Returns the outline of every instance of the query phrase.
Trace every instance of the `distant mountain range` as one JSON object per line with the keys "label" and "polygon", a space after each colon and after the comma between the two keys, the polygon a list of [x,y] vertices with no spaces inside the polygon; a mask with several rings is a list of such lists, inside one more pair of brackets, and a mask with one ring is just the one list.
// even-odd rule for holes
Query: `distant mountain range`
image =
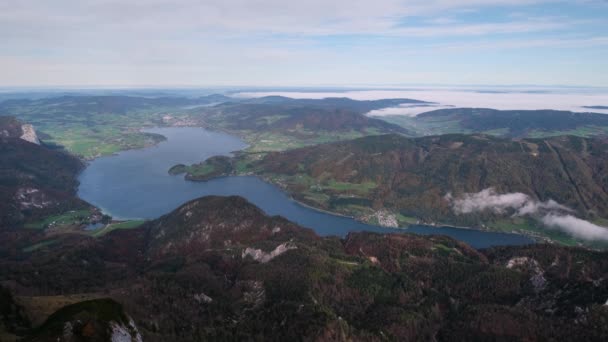
{"label": "distant mountain range", "polygon": [[303,130],[314,132],[343,132],[373,130],[378,130],[382,132],[405,132],[405,129],[376,118],[371,118],[362,114],[366,111],[354,111],[347,106],[345,108],[321,105],[309,106],[303,106],[291,104],[245,103],[225,104],[205,109],[202,115],[205,121],[212,125],[218,125],[225,128],[236,130],[251,130],[257,133],[277,131],[279,132]]}
{"label": "distant mountain range", "polygon": [[583,106],[583,108],[592,109],[598,109],[607,110],[608,108],[608,106]]}
{"label": "distant mountain range", "polygon": [[113,114],[125,114],[131,111],[138,110],[143,110],[153,108],[160,108],[186,106],[205,105],[224,102],[232,100],[232,98],[216,94],[197,98],[175,97],[146,97],[115,95],[100,96],[80,95],[70,95],[55,97],[36,99],[13,99],[0,102],[0,113],[13,114],[17,113],[24,114],[36,114],[41,115],[45,114],[60,113],[64,115],[87,116],[112,113]]}
{"label": "distant mountain range", "polygon": [[365,115],[370,110],[389,107],[402,103],[419,102],[415,100],[403,99],[393,99],[373,101],[359,101],[343,98],[332,98],[317,100],[299,100],[276,96],[243,100],[239,102],[229,102],[210,107],[192,109],[189,113],[209,128],[222,130],[241,136],[251,144],[251,149],[258,151],[273,151],[333,141],[345,140],[363,136],[387,133],[409,134],[409,130],[377,118],[372,118]]}
{"label": "distant mountain range", "polygon": [[373,110],[393,107],[405,104],[431,104],[428,102],[411,99],[400,98],[392,99],[368,100],[355,100],[344,97],[330,97],[322,99],[297,99],[281,96],[268,96],[264,97],[247,99],[241,101],[248,104],[266,104],[268,105],[277,104],[285,106],[308,107],[317,107],[329,109],[338,109],[354,111],[363,114]]}
{"label": "distant mountain range", "polygon": [[388,121],[400,125],[415,135],[437,135],[451,133],[483,133],[506,137],[543,137],[560,135],[595,136],[608,136],[608,115],[596,113],[578,113],[566,111],[544,110],[500,110],[481,108],[451,108],[432,111],[420,114],[414,117],[392,116],[382,117]]}

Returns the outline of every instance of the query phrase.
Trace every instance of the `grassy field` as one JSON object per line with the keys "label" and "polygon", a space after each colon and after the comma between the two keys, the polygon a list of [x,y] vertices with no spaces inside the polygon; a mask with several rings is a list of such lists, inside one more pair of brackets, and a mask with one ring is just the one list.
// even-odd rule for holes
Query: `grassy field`
{"label": "grassy field", "polygon": [[146,222],[143,220],[131,220],[133,221],[128,221],[113,223],[109,224],[102,228],[95,230],[90,233],[92,237],[100,237],[105,235],[115,230],[122,229],[131,229],[139,227]]}
{"label": "grassy field", "polygon": [[562,232],[544,227],[532,219],[516,218],[506,219],[494,222],[488,224],[488,227],[493,231],[512,233],[521,233],[534,236],[546,238],[564,245],[571,246],[576,246],[580,244],[580,241],[575,240],[570,236]]}
{"label": "grassy field", "polygon": [[462,128],[457,120],[450,121],[444,120],[436,120],[420,121],[416,120],[412,117],[399,115],[382,116],[381,119],[386,121],[398,125],[410,131],[414,136],[435,135],[461,133],[466,134],[471,133],[473,131]]}
{"label": "grassy field", "polygon": [[125,119],[125,122],[112,122],[88,124],[75,123],[67,124],[59,124],[55,123],[42,125],[34,123],[37,129],[49,137],[42,136],[44,142],[62,146],[72,153],[86,159],[92,159],[101,156],[112,154],[122,150],[135,149],[153,145],[164,140],[163,136],[157,134],[145,133],[137,131],[140,127],[152,127],[157,126],[146,121],[141,121],[134,119]]}
{"label": "grassy field", "polygon": [[[75,232],[89,235],[96,238],[101,237],[115,230],[124,229],[131,229],[139,227],[146,222],[143,220],[133,220],[131,221],[115,222],[106,225],[98,229],[89,231],[83,230],[79,230],[75,231]],[[23,252],[30,253],[42,248],[52,245],[60,241],[56,239],[51,238],[39,242],[23,248]],[[61,216],[68,221],[64,222],[71,222],[70,220],[67,220],[67,216]],[[81,216],[74,215],[72,217],[76,218]],[[73,228],[75,224],[73,224],[68,227]]]}
{"label": "grassy field", "polygon": [[258,133],[251,131],[236,131],[231,133],[241,136],[250,146],[247,149],[248,152],[261,152],[280,151],[336,141],[353,139],[367,135],[379,134],[378,132],[372,131],[364,133],[355,131],[335,133],[337,132],[320,131],[316,132],[305,130],[296,130],[292,131],[287,131],[283,133],[275,132],[268,132]]}
{"label": "grassy field", "polygon": [[325,184],[324,188],[337,192],[348,193],[355,193],[363,195],[366,194],[378,186],[373,182],[367,182],[359,184],[354,183],[338,182],[332,179]]}
{"label": "grassy field", "polygon": [[38,105],[30,104],[11,108],[10,114],[27,123],[33,124],[41,139],[46,143],[61,146],[72,153],[86,159],[90,159],[124,150],[140,148],[152,145],[161,141],[165,138],[159,135],[140,132],[141,128],[164,126],[168,125],[162,118],[170,113],[174,121],[186,120],[193,122],[191,116],[185,108],[163,107],[133,110],[125,112],[90,112],[85,109],[80,112],[76,109],[64,106]]}
{"label": "grassy field", "polygon": [[49,246],[59,241],[55,239],[50,239],[52,240],[46,240],[29,246],[25,248],[23,248],[23,252],[30,253],[37,250],[47,246]]}
{"label": "grassy field", "polygon": [[24,228],[33,229],[38,229],[59,228],[67,226],[71,226],[84,224],[88,223],[89,218],[93,212],[90,210],[74,210],[58,215],[51,216],[41,221],[26,224]]}
{"label": "grassy field", "polygon": [[608,135],[608,127],[594,126],[583,126],[576,129],[556,132],[548,131],[541,131],[537,130],[528,132],[528,136],[532,138],[543,138],[558,135],[572,135],[586,137],[591,137],[599,135]]}

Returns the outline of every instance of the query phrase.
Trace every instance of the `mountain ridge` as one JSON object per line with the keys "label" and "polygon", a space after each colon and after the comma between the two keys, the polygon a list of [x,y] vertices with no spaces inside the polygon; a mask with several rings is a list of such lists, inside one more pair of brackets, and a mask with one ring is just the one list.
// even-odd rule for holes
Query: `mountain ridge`
{"label": "mountain ridge", "polygon": [[534,212],[539,211],[539,205],[547,207],[551,200],[563,206],[552,205],[554,209],[589,220],[601,220],[608,216],[608,140],[600,138],[592,139],[570,136],[555,137],[543,139],[507,139],[484,135],[470,135],[454,134],[414,138],[394,134],[373,136],[265,154],[252,154],[242,153],[233,158],[219,157],[181,169],[189,180],[206,180],[217,175],[256,174],[280,186],[297,200],[314,207],[356,217],[369,222],[386,210],[391,217],[400,224],[421,222],[450,224],[473,227],[491,227],[495,221],[497,229],[508,225],[525,233],[546,237],[558,233],[544,228],[526,215],[508,217],[516,211],[493,213],[491,208],[470,213],[457,212],[454,204],[464,196],[482,195],[497,197],[510,194],[521,194],[518,200],[534,206]]}
{"label": "mountain ridge", "polygon": [[[347,339],[372,341],[384,338],[411,340],[434,338],[440,341],[458,337],[467,340],[479,335],[491,339],[535,339],[572,338],[601,339],[608,334],[601,324],[608,319],[608,312],[602,305],[608,294],[608,282],[601,277],[608,271],[607,253],[547,245],[501,248],[479,251],[448,237],[399,234],[352,233],[343,239],[319,236],[283,219],[270,217],[242,198],[214,196],[193,200],[160,219],[139,228],[114,231],[98,239],[75,234],[62,242],[13,257],[0,257],[0,282],[13,279],[11,290],[21,298],[71,294],[102,293],[121,306],[146,341],[202,339],[238,339],[254,336],[261,339]],[[196,234],[212,232],[207,240],[197,239]],[[42,330],[49,336],[57,336],[58,330]],[[192,244],[185,249],[180,241],[187,241]],[[503,329],[506,320],[512,329]]]}
{"label": "mountain ridge", "polygon": [[558,110],[502,110],[487,108],[445,108],[422,113],[413,117],[397,116],[387,116],[382,118],[389,122],[397,124],[413,132],[416,136],[427,135],[436,135],[452,133],[482,133],[511,138],[538,138],[563,135],[575,135],[584,137],[603,136],[608,136],[608,115],[599,113],[562,111]]}

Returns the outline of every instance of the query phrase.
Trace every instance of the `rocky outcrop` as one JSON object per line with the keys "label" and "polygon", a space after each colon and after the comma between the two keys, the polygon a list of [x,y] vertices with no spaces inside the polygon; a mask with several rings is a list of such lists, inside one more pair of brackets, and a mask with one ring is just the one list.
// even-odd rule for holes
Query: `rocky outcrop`
{"label": "rocky outcrop", "polygon": [[42,209],[51,206],[53,203],[53,201],[49,199],[47,195],[39,189],[33,188],[19,188],[16,192],[14,199],[22,210],[27,209]]}
{"label": "rocky outcrop", "polygon": [[255,260],[262,263],[266,263],[270,261],[276,257],[292,249],[296,249],[297,247],[288,242],[281,244],[274,249],[270,252],[266,253],[260,249],[256,249],[248,247],[244,250],[242,254],[242,258],[244,259],[248,256],[252,257]]}
{"label": "rocky outcrop", "polygon": [[35,144],[40,145],[40,141],[34,128],[31,124],[23,124],[21,127],[22,131],[22,135],[20,137],[21,139]]}
{"label": "rocky outcrop", "polygon": [[142,342],[142,338],[133,320],[129,317],[127,323],[118,323],[115,321],[110,322],[111,336],[111,342]]}
{"label": "rocky outcrop", "polygon": [[123,306],[110,299],[100,299],[96,300],[85,301],[66,306],[52,314],[40,328],[37,329],[31,341],[59,341],[63,342],[80,341],[100,341],[123,342],[142,342],[142,336],[132,318],[124,312]]}
{"label": "rocky outcrop", "polygon": [[0,116],[0,138],[10,138],[14,139],[18,138],[35,144],[40,145],[40,141],[34,128],[32,124],[25,124],[13,117],[7,116]]}

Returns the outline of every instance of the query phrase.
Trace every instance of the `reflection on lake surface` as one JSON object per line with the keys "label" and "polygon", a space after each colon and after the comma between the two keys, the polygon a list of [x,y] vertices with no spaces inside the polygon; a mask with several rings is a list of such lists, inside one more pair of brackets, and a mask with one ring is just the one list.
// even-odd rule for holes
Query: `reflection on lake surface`
{"label": "reflection on lake surface", "polygon": [[351,231],[400,232],[411,232],[419,234],[439,234],[448,235],[478,248],[496,245],[518,245],[532,243],[531,239],[520,235],[488,232],[447,227],[412,226],[407,229],[392,229],[364,224],[350,218],[332,215],[303,206],[292,200],[279,188],[252,176],[219,178],[206,182],[189,182],[184,180],[182,175],[172,176],[167,172],[170,167],[178,163],[189,164],[199,162],[214,155],[226,155],[233,151],[245,148],[246,144],[238,138],[222,133],[212,132],[199,128],[155,128],[147,131],[161,134],[167,137],[167,141],[150,148],[121,152],[114,156],[99,158],[91,162],[80,177],[79,197],[101,208],[107,213],[118,219],[153,219],[169,212],[189,200],[208,195],[239,195],[247,199],[271,215],[280,215],[301,225],[312,228],[320,235],[344,235]]}

